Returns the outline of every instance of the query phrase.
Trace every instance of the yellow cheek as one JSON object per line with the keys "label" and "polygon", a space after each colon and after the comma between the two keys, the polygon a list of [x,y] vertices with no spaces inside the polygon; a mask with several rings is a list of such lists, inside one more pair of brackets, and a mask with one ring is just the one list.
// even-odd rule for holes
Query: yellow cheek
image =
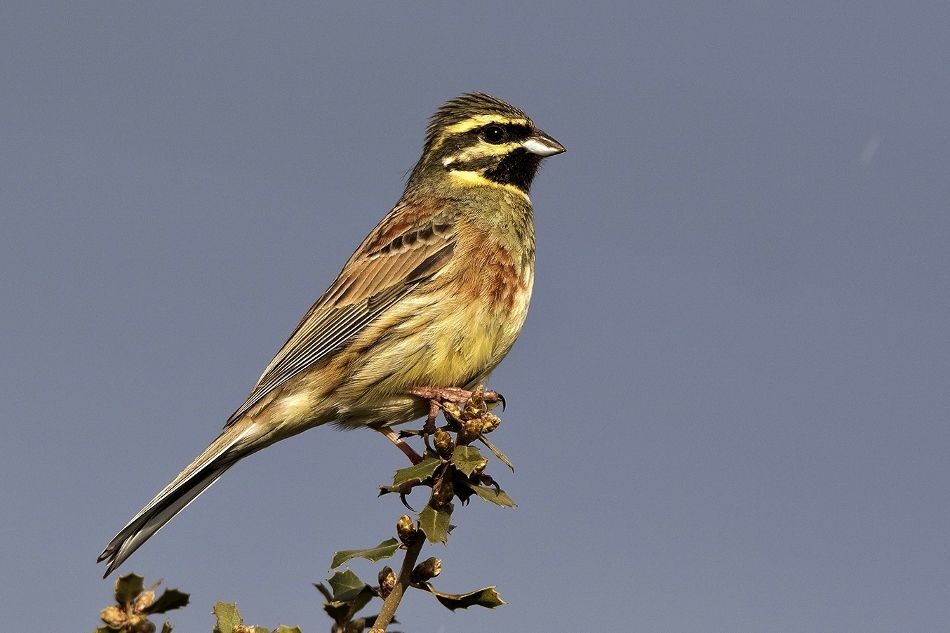
{"label": "yellow cheek", "polygon": [[488,186],[505,190],[511,193],[517,194],[522,199],[530,201],[528,194],[514,185],[492,181],[478,172],[470,171],[450,170],[448,173],[457,184],[464,186]]}

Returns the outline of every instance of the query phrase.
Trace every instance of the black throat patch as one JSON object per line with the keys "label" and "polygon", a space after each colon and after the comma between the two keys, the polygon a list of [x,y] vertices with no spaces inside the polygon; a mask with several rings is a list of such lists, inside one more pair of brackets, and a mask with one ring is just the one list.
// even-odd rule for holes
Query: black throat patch
{"label": "black throat patch", "polygon": [[524,148],[518,147],[508,154],[496,165],[488,169],[484,172],[485,177],[497,183],[513,185],[527,193],[536,174],[540,163],[541,157],[528,151]]}

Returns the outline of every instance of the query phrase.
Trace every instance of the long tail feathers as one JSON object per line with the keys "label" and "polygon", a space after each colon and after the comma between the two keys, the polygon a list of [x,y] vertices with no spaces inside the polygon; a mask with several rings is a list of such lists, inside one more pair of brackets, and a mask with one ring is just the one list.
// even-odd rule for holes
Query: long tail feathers
{"label": "long tail feathers", "polygon": [[107,577],[147,540],[204,491],[241,457],[249,451],[235,449],[245,434],[225,431],[197,458],[130,520],[128,524],[114,537],[98,557],[98,562],[109,561],[103,577]]}

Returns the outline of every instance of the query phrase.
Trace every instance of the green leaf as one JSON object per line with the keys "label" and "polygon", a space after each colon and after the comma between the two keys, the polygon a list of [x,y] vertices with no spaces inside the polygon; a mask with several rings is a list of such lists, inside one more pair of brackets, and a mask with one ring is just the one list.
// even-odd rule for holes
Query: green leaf
{"label": "green leaf", "polygon": [[216,621],[213,629],[213,633],[232,633],[236,627],[243,625],[243,620],[240,615],[236,604],[231,604],[219,602],[214,605],[213,611]]}
{"label": "green leaf", "polygon": [[437,510],[428,505],[419,513],[419,524],[430,543],[446,543],[450,525],[451,512],[453,508],[452,504],[448,504],[441,509]]}
{"label": "green leaf", "polygon": [[171,633],[173,629],[171,622],[167,620],[165,620],[162,627],[161,632],[162,633]]}
{"label": "green leaf", "polygon": [[497,490],[493,487],[477,485],[467,484],[479,497],[485,500],[496,504],[502,507],[511,508],[518,506],[509,495],[502,490]]}
{"label": "green leaf", "polygon": [[427,457],[419,463],[409,467],[400,469],[395,472],[392,486],[398,488],[407,483],[417,483],[429,478],[442,463],[440,459],[433,457]]}
{"label": "green leaf", "polygon": [[514,473],[514,467],[512,462],[496,447],[483,435],[480,435],[478,439],[503,463]]}
{"label": "green leaf", "polygon": [[470,446],[456,446],[453,450],[450,461],[460,471],[467,477],[471,476],[474,472],[482,470],[487,464],[488,460],[482,456],[480,452],[476,447]]}
{"label": "green leaf", "polygon": [[143,591],[144,587],[144,578],[133,573],[117,578],[115,585],[114,595],[117,602],[121,605],[131,603],[137,595]]}
{"label": "green leaf", "polygon": [[328,601],[332,601],[333,599],[332,593],[321,583],[313,583],[313,585],[324,597]]}
{"label": "green leaf", "polygon": [[303,633],[298,626],[290,627],[285,625],[281,625],[276,628],[273,633]]}
{"label": "green leaf", "polygon": [[337,601],[346,601],[356,597],[367,586],[352,570],[345,570],[347,571],[335,573],[328,581],[333,590],[333,598]]}
{"label": "green leaf", "polygon": [[106,626],[95,628],[94,633],[114,633],[117,631],[121,631],[121,629],[114,629],[110,627]]}
{"label": "green leaf", "polygon": [[355,614],[368,604],[374,597],[377,597],[377,593],[368,584],[361,593],[359,593],[355,598],[350,601],[351,607],[351,611],[348,618],[352,619],[355,615]]}
{"label": "green leaf", "polygon": [[176,589],[167,589],[161,594],[151,606],[143,611],[147,614],[151,614],[162,613],[187,606],[189,602],[189,594],[180,591]]}
{"label": "green leaf", "polygon": [[365,549],[345,550],[335,553],[331,562],[331,569],[335,569],[347,561],[356,558],[363,558],[372,562],[376,562],[390,557],[400,548],[400,542],[393,537],[384,541],[372,548]]}
{"label": "green leaf", "polygon": [[330,600],[324,604],[324,609],[328,616],[338,624],[343,625],[349,618],[349,614],[351,610],[351,606],[349,602]]}
{"label": "green leaf", "polygon": [[494,608],[506,604],[501,598],[494,586],[487,587],[463,594],[449,594],[438,591],[429,583],[422,583],[425,589],[431,592],[439,601],[444,606],[453,611],[460,608],[467,608],[471,606],[481,606],[487,608]]}
{"label": "green leaf", "polygon": [[355,615],[359,611],[375,597],[377,597],[376,593],[369,585],[366,585],[354,596],[345,600],[332,600],[325,603],[323,608],[330,617],[341,626],[350,621]]}

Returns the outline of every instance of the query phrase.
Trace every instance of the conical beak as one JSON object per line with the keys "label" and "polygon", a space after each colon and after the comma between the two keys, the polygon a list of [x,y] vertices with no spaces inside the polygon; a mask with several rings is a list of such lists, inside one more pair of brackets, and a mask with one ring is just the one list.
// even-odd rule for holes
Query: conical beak
{"label": "conical beak", "polygon": [[525,150],[541,157],[546,157],[565,152],[566,148],[557,141],[540,130],[537,130],[523,142],[522,146]]}

